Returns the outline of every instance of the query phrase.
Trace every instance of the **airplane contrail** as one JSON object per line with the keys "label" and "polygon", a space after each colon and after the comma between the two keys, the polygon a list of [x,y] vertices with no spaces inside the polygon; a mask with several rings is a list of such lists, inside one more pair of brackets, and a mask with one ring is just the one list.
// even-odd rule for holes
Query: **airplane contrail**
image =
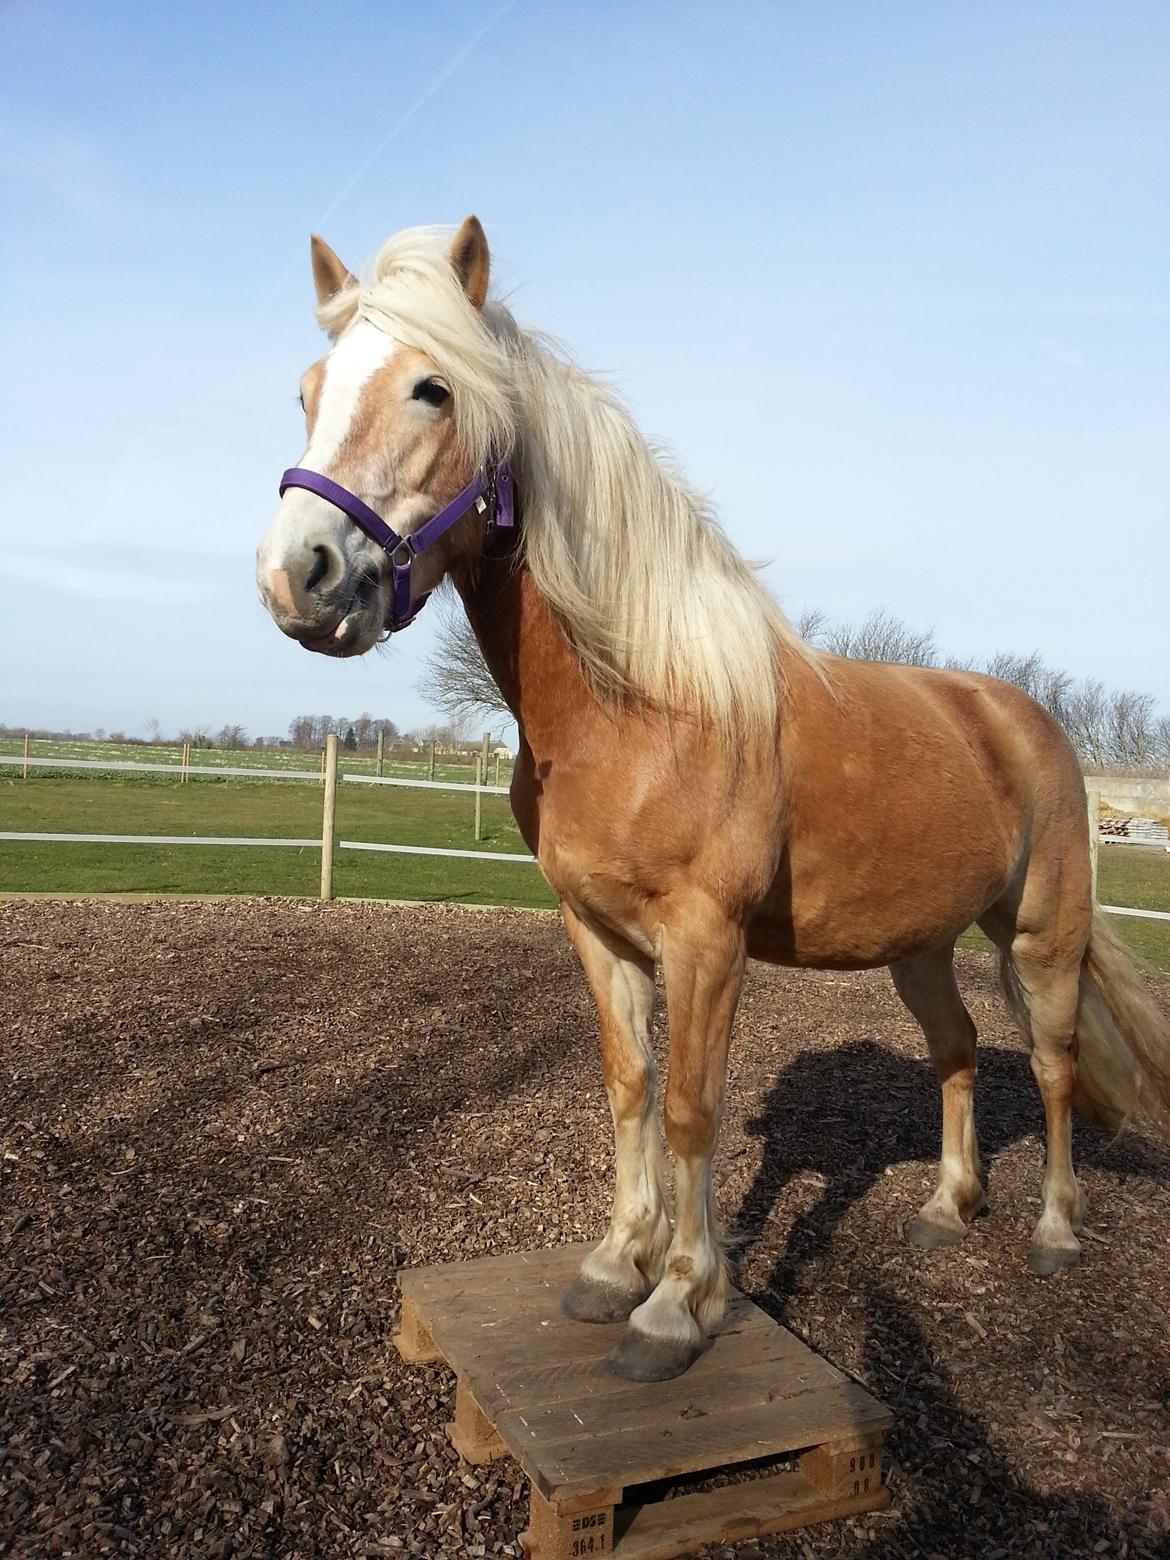
{"label": "airplane contrail", "polygon": [[[486,35],[519,1],[507,1],[486,21],[419,97],[393,125],[384,137],[360,165],[314,224],[314,231],[319,231],[372,166],[421,109],[425,106],[460,67]],[[303,254],[299,251],[276,282],[259,307],[256,318],[262,315],[303,259]]]}

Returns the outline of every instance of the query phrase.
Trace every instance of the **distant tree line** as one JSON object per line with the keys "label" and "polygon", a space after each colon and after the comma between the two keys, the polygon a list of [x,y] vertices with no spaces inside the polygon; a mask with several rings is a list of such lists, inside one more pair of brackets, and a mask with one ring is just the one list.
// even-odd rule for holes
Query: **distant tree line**
{"label": "distant tree line", "polygon": [[351,751],[368,749],[376,746],[379,732],[383,733],[385,746],[391,747],[398,743],[400,736],[399,727],[391,719],[374,717],[364,712],[356,717],[321,715],[297,715],[289,724],[288,737],[293,748],[320,749],[329,735],[336,734],[344,745]]}
{"label": "distant tree line", "polygon": [[145,738],[99,727],[87,732],[59,728],[10,726],[0,723],[0,737],[22,739],[26,733],[35,741],[106,742],[137,746],[190,744],[193,749],[294,748],[320,750],[329,734],[336,734],[346,751],[373,751],[380,732],[384,734],[385,753],[418,753],[434,744],[438,752],[451,754],[478,751],[484,726],[476,726],[474,737],[469,730],[448,721],[427,724],[416,729],[401,731],[393,720],[362,714],[358,716],[300,715],[291,720],[287,737],[260,736],[250,739],[244,726],[230,722],[215,730],[208,726],[185,727],[169,740],[162,734],[160,722],[153,720],[146,723],[148,734]]}

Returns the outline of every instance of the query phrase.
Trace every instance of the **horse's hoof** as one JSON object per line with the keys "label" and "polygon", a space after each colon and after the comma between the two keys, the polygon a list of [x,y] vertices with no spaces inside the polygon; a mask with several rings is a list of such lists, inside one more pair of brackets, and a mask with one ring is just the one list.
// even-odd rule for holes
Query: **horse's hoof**
{"label": "horse's hoof", "polygon": [[1071,1246],[1061,1246],[1033,1243],[1030,1247],[1027,1266],[1030,1272],[1037,1276],[1046,1277],[1061,1271],[1073,1269],[1078,1266],[1081,1254],[1079,1244],[1075,1243]]}
{"label": "horse's hoof", "polygon": [[645,1291],[627,1290],[581,1275],[576,1278],[562,1297],[562,1310],[570,1319],[590,1323],[610,1323],[627,1320],[632,1312],[645,1298]]}
{"label": "horse's hoof", "polygon": [[683,1374],[703,1351],[703,1340],[693,1342],[652,1337],[628,1327],[606,1359],[606,1365],[613,1373],[630,1380],[651,1382],[670,1379]]}
{"label": "horse's hoof", "polygon": [[920,1213],[915,1219],[908,1233],[908,1238],[911,1243],[923,1249],[937,1249],[956,1245],[964,1239],[967,1233],[967,1226],[961,1220],[947,1221]]}

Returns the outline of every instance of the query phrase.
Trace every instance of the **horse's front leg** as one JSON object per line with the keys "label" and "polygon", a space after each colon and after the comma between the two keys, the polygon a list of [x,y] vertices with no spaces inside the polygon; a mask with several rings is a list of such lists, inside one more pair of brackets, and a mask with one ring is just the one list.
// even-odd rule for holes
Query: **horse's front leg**
{"label": "horse's front leg", "polygon": [[662,1273],[665,1254],[671,1238],[662,1181],[658,1132],[654,1114],[656,1087],[651,1031],[654,990],[654,964],[627,944],[591,926],[564,903],[561,912],[598,1006],[604,1076],[615,1129],[615,1189],[611,1222],[603,1242],[588,1256],[562,1303],[567,1314],[581,1321],[608,1322],[626,1319],[650,1291]]}
{"label": "horse's front leg", "polygon": [[618,1374],[637,1380],[663,1380],[683,1373],[704,1348],[704,1337],[720,1322],[726,1301],[727,1275],[718,1237],[713,1192],[713,1163],[723,1106],[729,1037],[742,982],[745,954],[743,931],[712,910],[691,913],[680,928],[664,931],[662,956],[670,1033],[669,1070],[664,1111],[666,1136],[675,1158],[675,1227],[662,1278],[651,1296],[630,1315],[629,1324],[607,1362]]}

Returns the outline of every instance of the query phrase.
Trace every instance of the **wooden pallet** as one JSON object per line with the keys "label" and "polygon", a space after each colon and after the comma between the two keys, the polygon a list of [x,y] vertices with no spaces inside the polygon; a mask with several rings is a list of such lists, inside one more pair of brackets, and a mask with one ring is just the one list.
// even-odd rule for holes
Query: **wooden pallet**
{"label": "wooden pallet", "polygon": [[[476,1464],[511,1454],[531,1481],[531,1523],[521,1539],[530,1560],[569,1560],[612,1553],[622,1560],[665,1560],[708,1544],[732,1542],[886,1506],[889,1496],[882,1479],[882,1437],[893,1418],[884,1406],[734,1290],[719,1335],[684,1376],[662,1384],[631,1383],[609,1372],[603,1363],[622,1326],[573,1323],[561,1313],[560,1299],[590,1247],[576,1246],[411,1270],[401,1273],[402,1320],[395,1343],[410,1362],[445,1361],[458,1376],[450,1439],[463,1457]],[[788,1453],[792,1466],[663,1501],[633,1487],[727,1469]]]}

